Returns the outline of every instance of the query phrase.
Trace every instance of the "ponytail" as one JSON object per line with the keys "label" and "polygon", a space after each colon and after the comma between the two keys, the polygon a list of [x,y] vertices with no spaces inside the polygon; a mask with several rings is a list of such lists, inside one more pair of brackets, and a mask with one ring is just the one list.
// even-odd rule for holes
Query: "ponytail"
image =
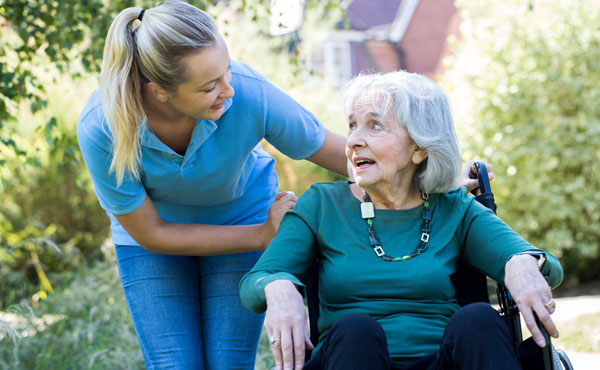
{"label": "ponytail", "polygon": [[103,107],[108,126],[113,138],[113,155],[109,171],[116,173],[117,183],[121,184],[126,170],[134,179],[139,179],[140,146],[139,137],[139,123],[145,116],[142,105],[140,76],[135,57],[136,44],[134,32],[131,27],[142,9],[136,8],[129,8],[122,11],[113,22],[109,29],[104,50],[100,86]]}

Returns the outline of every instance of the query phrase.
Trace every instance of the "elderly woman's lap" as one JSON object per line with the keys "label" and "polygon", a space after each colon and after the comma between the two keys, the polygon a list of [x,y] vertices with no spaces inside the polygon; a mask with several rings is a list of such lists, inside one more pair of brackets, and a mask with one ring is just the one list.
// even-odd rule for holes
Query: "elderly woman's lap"
{"label": "elderly woman's lap", "polygon": [[446,328],[438,353],[409,363],[394,363],[389,355],[385,333],[377,321],[365,314],[349,314],[340,319],[330,330],[319,352],[306,366],[307,370],[326,369],[391,369],[414,370],[479,369],[519,369],[520,367],[512,342],[509,329],[505,322],[489,304],[475,303],[462,308],[452,316]]}

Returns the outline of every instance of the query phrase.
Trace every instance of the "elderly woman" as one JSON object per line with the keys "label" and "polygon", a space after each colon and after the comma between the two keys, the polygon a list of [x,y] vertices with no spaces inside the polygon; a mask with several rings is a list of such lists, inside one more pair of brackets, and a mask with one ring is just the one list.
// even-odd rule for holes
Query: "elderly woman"
{"label": "elderly woman", "polygon": [[358,76],[345,87],[344,102],[348,117],[348,137],[346,151],[356,182],[317,183],[301,196],[295,208],[284,216],[277,235],[252,270],[241,280],[240,291],[243,304],[254,312],[266,311],[266,326],[277,368],[298,369],[304,367],[304,348],[313,349],[308,334],[303,299],[296,288],[303,285],[300,279],[316,258],[320,261],[320,340],[306,369],[516,369],[520,366],[506,326],[496,311],[487,304],[475,304],[459,308],[450,278],[462,259],[497,281],[504,282],[515,299],[536,342],[542,347],[544,339],[532,316],[534,311],[550,334],[556,337],[558,333],[550,317],[554,310],[551,290],[543,275],[547,275],[553,288],[562,280],[562,270],[556,258],[528,243],[463,189],[452,190],[460,168],[460,156],[448,102],[442,90],[426,77],[405,72],[387,74]]}

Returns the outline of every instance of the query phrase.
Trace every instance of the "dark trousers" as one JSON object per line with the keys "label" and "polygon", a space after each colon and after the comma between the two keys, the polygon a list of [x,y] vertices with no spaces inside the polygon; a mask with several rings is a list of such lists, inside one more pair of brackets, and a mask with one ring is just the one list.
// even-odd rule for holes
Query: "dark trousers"
{"label": "dark trousers", "polygon": [[462,308],[452,316],[445,330],[440,347],[437,353],[409,363],[394,363],[389,355],[385,333],[378,322],[366,314],[349,314],[340,319],[330,330],[321,348],[314,358],[306,364],[305,369],[312,370],[325,369],[329,370],[336,369],[372,370],[377,369],[432,370],[507,370],[521,369],[508,327],[498,313],[489,304],[475,303]]}

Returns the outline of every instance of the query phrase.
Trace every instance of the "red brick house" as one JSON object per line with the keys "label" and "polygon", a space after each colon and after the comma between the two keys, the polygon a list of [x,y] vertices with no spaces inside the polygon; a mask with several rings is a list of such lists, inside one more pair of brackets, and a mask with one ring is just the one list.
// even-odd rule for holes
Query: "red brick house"
{"label": "red brick house", "polygon": [[453,0],[354,0],[348,7],[346,13],[347,20],[338,24],[337,29],[328,35],[323,45],[323,54],[312,59],[312,68],[338,85],[342,84],[361,71],[378,71],[385,72],[400,69],[426,74],[433,79],[443,71],[442,59],[449,54],[448,37],[452,35],[458,38],[460,17]]}

